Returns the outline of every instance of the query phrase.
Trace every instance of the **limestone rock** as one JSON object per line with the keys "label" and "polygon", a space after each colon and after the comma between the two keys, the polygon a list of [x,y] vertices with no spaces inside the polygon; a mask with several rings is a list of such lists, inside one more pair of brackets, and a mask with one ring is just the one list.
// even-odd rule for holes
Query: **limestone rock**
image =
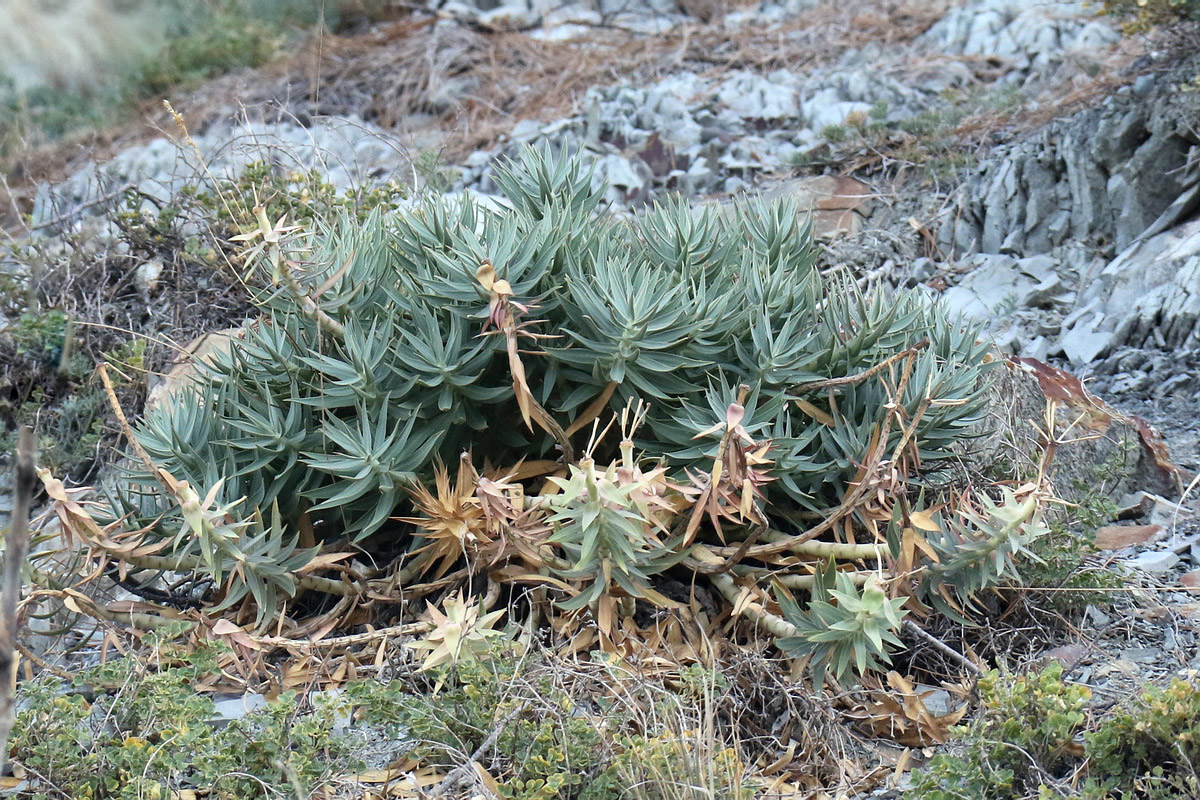
{"label": "limestone rock", "polygon": [[1126,566],[1152,574],[1164,574],[1170,571],[1180,560],[1179,555],[1169,551],[1146,551],[1133,558],[1122,561]]}
{"label": "limestone rock", "polygon": [[234,340],[242,336],[244,328],[232,328],[206,334],[195,339],[184,348],[184,352],[177,357],[160,383],[153,387],[148,394],[145,406],[146,412],[185,389],[196,376],[196,364],[217,354],[228,352]]}
{"label": "limestone rock", "polygon": [[1075,320],[1063,337],[1078,336],[1077,330],[1090,331],[1103,341],[1103,347],[1068,354],[1074,363],[1087,363],[1105,348],[1115,345],[1172,351],[1200,349],[1200,220],[1195,220],[1133,244],[1110,262],[1082,277],[1078,303],[1096,310]]}
{"label": "limestone rock", "polygon": [[922,41],[947,53],[993,57],[1007,62],[1016,72],[1015,79],[1021,74],[1049,67],[1061,61],[1072,52],[1093,50],[1116,41],[1120,37],[1111,25],[1095,17],[1095,8],[1074,0],[1045,0],[1035,3],[1028,0],[971,0],[965,4],[952,9],[922,37]]}
{"label": "limestone rock", "polygon": [[[193,139],[196,146],[161,138],[127,149],[104,164],[85,167],[66,180],[52,187],[43,186],[35,199],[31,221],[35,227],[127,185],[160,202],[167,203],[185,186],[206,187],[209,174],[219,179],[236,179],[250,163],[263,162],[285,172],[316,170],[339,190],[385,181],[389,177],[403,174],[410,167],[406,148],[398,144],[395,135],[358,119],[331,117],[315,120],[307,127],[292,123],[252,123],[219,125]],[[105,212],[104,203],[75,215],[84,220]],[[49,226],[40,232],[45,236],[56,232],[60,226]],[[146,210],[156,209],[151,200],[146,200]]]}
{"label": "limestone rock", "polygon": [[1200,142],[1191,121],[1200,109],[1200,96],[1176,91],[1176,77],[1166,73],[1155,80],[1155,96],[1147,99],[1118,93],[1096,107],[1046,125],[1028,137],[998,148],[959,190],[955,212],[949,215],[939,234],[945,250],[963,253],[1005,253],[1019,256],[1042,254],[1071,241],[1113,244],[1122,251],[1148,231],[1158,232],[1181,220],[1200,202],[1200,193],[1178,203],[1200,179],[1196,168],[1185,165],[1200,164],[1200,151],[1192,151]]}

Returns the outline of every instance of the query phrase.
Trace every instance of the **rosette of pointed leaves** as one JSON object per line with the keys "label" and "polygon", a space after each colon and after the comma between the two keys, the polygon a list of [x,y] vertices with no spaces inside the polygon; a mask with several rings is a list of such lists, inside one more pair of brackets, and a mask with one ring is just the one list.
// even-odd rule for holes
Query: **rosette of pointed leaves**
{"label": "rosette of pointed leaves", "polygon": [[503,638],[504,632],[493,627],[505,612],[501,610],[485,613],[481,602],[471,601],[454,593],[443,602],[444,612],[431,605],[427,607],[430,619],[431,631],[423,638],[407,645],[413,650],[428,651],[420,670],[430,670],[445,665],[454,665],[475,660],[488,651],[496,640]]}
{"label": "rosette of pointed leaves", "polygon": [[435,465],[434,487],[430,489],[423,481],[419,481],[411,488],[410,493],[417,516],[402,518],[402,521],[414,524],[427,542],[418,549],[417,553],[425,553],[431,565],[430,570],[432,579],[439,579],[463,556],[476,563],[481,557],[488,559],[496,557],[491,547],[494,543],[484,505],[478,497],[474,469],[467,455],[463,454],[453,484],[447,469],[440,463]]}
{"label": "rosette of pointed leaves", "polygon": [[981,591],[1005,581],[1020,581],[1017,562],[1020,558],[1039,559],[1028,547],[1033,542],[1050,531],[1042,518],[1043,503],[1032,485],[1016,489],[1000,486],[1000,498],[996,500],[983,495],[978,508],[962,504],[954,516],[938,514],[931,517],[938,529],[926,532],[926,539],[937,555],[937,562],[929,564],[917,589],[917,597],[958,620],[970,624],[963,615],[976,607],[972,598]]}
{"label": "rosette of pointed leaves", "polygon": [[567,610],[582,608],[612,594],[613,587],[619,587],[627,596],[665,603],[665,598],[652,588],[652,577],[679,562],[683,557],[672,541],[661,537],[668,532],[656,524],[651,499],[658,496],[646,489],[659,475],[654,473],[639,480],[619,481],[616,465],[601,473],[589,459],[578,466],[571,466],[569,478],[550,478],[560,491],[546,498],[552,514],[547,520],[555,532],[545,542],[560,547],[569,564],[551,568],[563,580],[584,582],[584,589],[560,605]]}
{"label": "rosette of pointed leaves", "polygon": [[[853,673],[859,675],[891,664],[888,646],[900,646],[901,642],[896,635],[907,612],[901,608],[908,598],[889,599],[876,578],[869,578],[860,590],[845,572],[835,571],[831,561],[828,571],[817,573],[810,604],[803,610],[787,589],[776,584],[776,597],[785,617],[798,631],[797,635],[776,639],[779,648],[793,655],[810,657],[816,685],[821,685],[827,673],[841,683]],[[837,587],[829,588],[830,581]]]}

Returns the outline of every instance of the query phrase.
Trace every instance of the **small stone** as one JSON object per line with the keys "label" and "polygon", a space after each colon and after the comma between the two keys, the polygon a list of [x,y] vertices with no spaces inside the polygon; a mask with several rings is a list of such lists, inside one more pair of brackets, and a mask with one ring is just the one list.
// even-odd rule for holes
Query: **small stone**
{"label": "small stone", "polygon": [[484,27],[499,32],[512,32],[519,31],[534,27],[538,22],[538,17],[522,4],[506,4],[485,12],[478,16],[478,23]]}
{"label": "small stone", "polygon": [[1098,628],[1102,628],[1110,624],[1111,620],[1110,616],[1092,604],[1088,604],[1085,610],[1085,617],[1089,619]]}
{"label": "small stone", "polygon": [[1170,571],[1181,559],[1178,555],[1170,551],[1146,551],[1134,558],[1126,560],[1122,563],[1128,566],[1150,574],[1162,574]]}
{"label": "small stone", "polygon": [[1116,550],[1151,541],[1162,532],[1163,528],[1159,525],[1138,525],[1132,526],[1110,525],[1097,530],[1094,539],[1096,547],[1103,550]]}
{"label": "small stone", "polygon": [[1161,649],[1156,648],[1127,648],[1121,652],[1121,658],[1130,662],[1137,663],[1155,663],[1162,655]]}
{"label": "small stone", "polygon": [[1101,318],[1093,318],[1089,324],[1079,324],[1069,330],[1062,336],[1061,345],[1068,358],[1072,364],[1079,365],[1090,363],[1110,346],[1113,338],[1113,332],[1095,329]]}
{"label": "small stone", "polygon": [[1143,491],[1138,491],[1122,497],[1118,504],[1117,519],[1137,519],[1146,516],[1153,506],[1153,496]]}
{"label": "small stone", "polygon": [[1120,658],[1097,668],[1095,673],[1097,678],[1104,678],[1116,674],[1127,676],[1132,676],[1138,674],[1139,670],[1135,663],[1123,658]]}
{"label": "small stone", "polygon": [[219,723],[238,720],[250,713],[266,706],[268,701],[262,694],[251,693],[240,697],[236,697],[219,700],[213,703],[214,712],[213,721]]}
{"label": "small stone", "polygon": [[927,257],[920,257],[913,261],[911,267],[910,274],[916,281],[923,282],[933,278],[938,273],[938,266],[933,260]]}
{"label": "small stone", "polygon": [[1180,584],[1187,588],[1191,594],[1200,594],[1200,570],[1195,570],[1181,576],[1179,580]]}
{"label": "small stone", "polygon": [[1070,670],[1086,658],[1090,648],[1082,644],[1067,644],[1045,651],[1038,660],[1044,665],[1048,665],[1050,661],[1059,661],[1065,670]]}
{"label": "small stone", "polygon": [[1150,522],[1172,530],[1182,521],[1189,519],[1193,516],[1193,510],[1155,495],[1150,495],[1153,501],[1153,505],[1149,513]]}
{"label": "small stone", "polygon": [[927,685],[917,684],[914,688],[926,710],[935,718],[945,717],[961,707],[962,702],[943,689]]}
{"label": "small stone", "polygon": [[513,127],[509,135],[510,140],[517,142],[531,140],[540,134],[543,125],[540,121],[527,119],[518,121]]}
{"label": "small stone", "polygon": [[736,116],[745,119],[760,119],[764,120],[794,118],[799,110],[795,89],[788,85],[786,76],[779,82],[747,72],[732,73],[717,89],[717,99]]}

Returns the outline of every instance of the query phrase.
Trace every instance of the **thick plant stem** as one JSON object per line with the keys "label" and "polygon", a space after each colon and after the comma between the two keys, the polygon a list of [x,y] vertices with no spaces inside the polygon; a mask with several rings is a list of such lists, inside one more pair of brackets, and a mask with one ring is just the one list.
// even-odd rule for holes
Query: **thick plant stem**
{"label": "thick plant stem", "polygon": [[[757,603],[741,601],[741,590],[730,575],[726,573],[714,573],[709,576],[713,584],[732,606],[749,619],[760,625],[775,637],[787,637],[799,635],[799,631],[791,623],[779,616],[771,613]],[[705,563],[718,563],[722,560],[708,548],[702,545],[696,545],[691,549],[695,559]]]}
{"label": "thick plant stem", "polygon": [[768,528],[760,537],[767,542],[789,541],[789,551],[798,555],[805,555],[849,561],[868,560],[882,559],[887,552],[887,545],[879,543],[851,544],[810,540],[793,543],[791,535]]}
{"label": "thick plant stem", "polygon": [[36,480],[34,465],[34,442],[32,429],[22,426],[18,436],[14,500],[6,542],[3,572],[3,585],[0,589],[0,774],[3,774],[8,748],[8,739],[15,722],[15,703],[17,615],[22,585],[22,571],[29,543],[29,517]]}
{"label": "thick plant stem", "polygon": [[772,635],[778,638],[796,636],[800,633],[793,625],[781,617],[765,610],[761,605],[751,602],[745,602],[739,603],[740,590],[732,577],[725,573],[717,573],[709,576],[715,586],[727,600],[743,615],[765,629]]}
{"label": "thick plant stem", "polygon": [[[200,558],[183,556],[178,557],[145,555],[133,555],[126,553],[112,554],[123,561],[137,568],[177,572],[189,572],[202,570],[205,566]],[[359,594],[360,590],[351,584],[328,578],[306,575],[295,576],[297,590],[317,591],[328,594],[343,596],[353,596]]]}
{"label": "thick plant stem", "polygon": [[69,598],[82,614],[100,620],[127,625],[140,630],[157,630],[175,625],[179,626],[185,632],[194,628],[198,624],[192,620],[167,616],[146,612],[119,612],[113,611],[95,602],[90,598],[77,591],[66,588],[59,582],[43,571],[34,569],[31,573],[32,584],[43,588],[34,592],[35,596],[55,597],[62,599]]}
{"label": "thick plant stem", "polygon": [[303,314],[311,319],[324,331],[339,339],[345,339],[345,330],[343,324],[326,313],[304,290],[296,276],[292,263],[285,258],[281,258],[279,272],[291,294],[298,304]]}
{"label": "thick plant stem", "polygon": [[[738,565],[733,568],[733,573],[741,577],[754,576],[768,577],[789,589],[793,589],[811,591],[815,583],[815,575],[782,573],[771,570]],[[860,571],[846,573],[854,585],[860,587],[866,584],[869,578],[880,574],[874,571]]]}

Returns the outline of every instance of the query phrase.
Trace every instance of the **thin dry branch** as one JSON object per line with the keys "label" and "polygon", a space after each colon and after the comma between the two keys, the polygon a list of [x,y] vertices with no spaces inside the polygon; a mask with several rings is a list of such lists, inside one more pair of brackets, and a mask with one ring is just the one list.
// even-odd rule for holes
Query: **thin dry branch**
{"label": "thin dry branch", "polygon": [[433,791],[432,796],[436,798],[444,797],[455,791],[470,780],[475,773],[475,765],[495,744],[502,732],[528,707],[529,703],[522,703],[514,708],[501,720],[495,725],[489,734],[468,759],[465,763],[450,771],[445,778]]}
{"label": "thin dry branch", "polygon": [[906,619],[902,621],[905,628],[929,644],[933,646],[942,653],[961,665],[974,675],[978,677],[984,674],[984,670],[966,657],[929,633],[911,620]]}
{"label": "thin dry branch", "polygon": [[109,202],[120,197],[126,192],[135,188],[136,184],[132,183],[125,183],[113,191],[91,200],[83,203],[68,211],[46,220],[40,222],[31,226],[30,230],[35,231],[57,226],[74,218],[87,209]]}
{"label": "thin dry branch", "polygon": [[803,393],[858,384],[870,378],[886,368],[899,361],[909,357],[928,347],[930,342],[927,338],[919,341],[909,348],[893,355],[866,370],[856,374],[804,383],[793,387],[791,391],[795,393]]}

